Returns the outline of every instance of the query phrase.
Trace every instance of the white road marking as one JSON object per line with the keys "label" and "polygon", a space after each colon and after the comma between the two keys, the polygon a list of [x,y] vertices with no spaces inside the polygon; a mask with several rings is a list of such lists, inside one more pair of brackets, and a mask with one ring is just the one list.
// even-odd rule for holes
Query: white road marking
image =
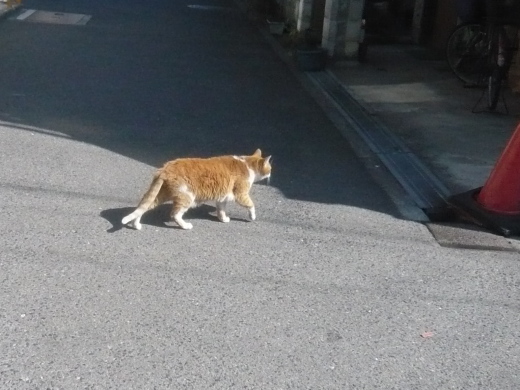
{"label": "white road marking", "polygon": [[17,20],[23,20],[27,18],[36,12],[37,11],[33,9],[29,9],[24,12],[17,17]]}

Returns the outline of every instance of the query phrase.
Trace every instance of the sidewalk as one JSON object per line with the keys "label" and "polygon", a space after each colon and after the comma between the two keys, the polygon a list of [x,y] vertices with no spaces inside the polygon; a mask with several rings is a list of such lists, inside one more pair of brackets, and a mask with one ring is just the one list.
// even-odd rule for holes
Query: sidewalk
{"label": "sidewalk", "polygon": [[[405,143],[411,150],[453,194],[465,191],[483,185],[518,122],[520,113],[520,97],[513,95],[508,88],[504,96],[510,113],[505,115],[504,105],[500,102],[496,113],[471,113],[482,94],[482,90],[465,88],[451,71],[444,60],[430,59],[425,49],[416,45],[370,45],[367,63],[348,62],[335,64],[329,68],[356,100]],[[478,107],[484,108],[484,99]]]}

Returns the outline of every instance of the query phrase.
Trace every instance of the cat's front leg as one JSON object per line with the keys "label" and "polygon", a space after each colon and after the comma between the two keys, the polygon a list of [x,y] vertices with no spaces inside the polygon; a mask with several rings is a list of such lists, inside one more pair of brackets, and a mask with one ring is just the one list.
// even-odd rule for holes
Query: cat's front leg
{"label": "cat's front leg", "polygon": [[249,216],[252,221],[253,221],[257,218],[256,217],[255,207],[253,206],[249,208]]}
{"label": "cat's front leg", "polygon": [[226,215],[226,208],[227,202],[225,201],[217,201],[216,203],[217,215],[218,219],[222,222],[226,223],[230,222],[230,218]]}
{"label": "cat's front leg", "polygon": [[249,212],[249,216],[252,221],[256,220],[256,216],[255,207],[253,202],[251,199],[248,194],[238,194],[236,198],[237,203],[241,205],[242,206],[247,208]]}

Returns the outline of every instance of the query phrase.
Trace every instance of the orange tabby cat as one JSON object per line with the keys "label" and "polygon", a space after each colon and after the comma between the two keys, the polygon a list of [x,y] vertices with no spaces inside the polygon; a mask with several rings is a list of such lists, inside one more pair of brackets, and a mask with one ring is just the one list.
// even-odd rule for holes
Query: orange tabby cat
{"label": "orange tabby cat", "polygon": [[140,218],[146,211],[168,201],[173,201],[171,217],[182,229],[192,229],[192,224],[183,220],[183,214],[190,208],[207,201],[216,201],[217,215],[220,221],[229,222],[230,218],[226,214],[226,205],[228,201],[235,201],[249,210],[249,216],[252,221],[256,219],[254,203],[248,194],[253,183],[269,177],[271,173],[270,156],[262,158],[260,149],[258,148],[252,156],[223,156],[204,159],[198,158],[183,158],[170,161],[157,171],[149,188],[142,198],[136,210],[121,220],[123,224],[129,224],[140,231],[141,227]]}

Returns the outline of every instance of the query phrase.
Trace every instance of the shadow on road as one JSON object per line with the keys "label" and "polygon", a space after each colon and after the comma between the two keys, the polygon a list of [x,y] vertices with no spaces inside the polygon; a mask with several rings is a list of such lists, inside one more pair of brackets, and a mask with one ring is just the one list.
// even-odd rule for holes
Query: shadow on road
{"label": "shadow on road", "polygon": [[[341,204],[393,214],[397,214],[349,146],[291,72],[238,9],[222,18],[214,13],[188,8],[184,2],[157,1],[152,10],[137,2],[118,3],[118,8],[105,6],[102,1],[71,2],[65,11],[93,14],[87,26],[77,27],[48,25],[7,20],[0,26],[1,70],[0,120],[15,131],[39,129],[50,136],[64,137],[98,146],[153,166],[159,166],[172,158],[229,154],[251,154],[257,147],[274,156],[272,184],[288,198],[315,202]],[[116,229],[123,214],[130,209],[105,210],[102,216],[112,223]],[[151,213],[149,223],[163,223],[159,212]],[[56,1],[47,1],[47,9],[62,4]],[[129,14],[140,7],[147,12]]]}
{"label": "shadow on road", "polygon": [[[163,228],[171,228],[180,229],[175,222],[172,222],[169,217],[171,208],[171,204],[167,203],[159,206],[152,210],[144,214],[141,220],[141,224]],[[114,233],[126,227],[121,224],[121,220],[127,215],[134,211],[136,207],[123,207],[103,210],[99,215],[113,225],[106,231],[109,233]],[[219,222],[215,212],[215,207],[204,204],[200,206],[187,211],[186,216],[191,220],[211,220],[215,222]],[[238,218],[230,218],[234,221],[248,222],[246,219]]]}

